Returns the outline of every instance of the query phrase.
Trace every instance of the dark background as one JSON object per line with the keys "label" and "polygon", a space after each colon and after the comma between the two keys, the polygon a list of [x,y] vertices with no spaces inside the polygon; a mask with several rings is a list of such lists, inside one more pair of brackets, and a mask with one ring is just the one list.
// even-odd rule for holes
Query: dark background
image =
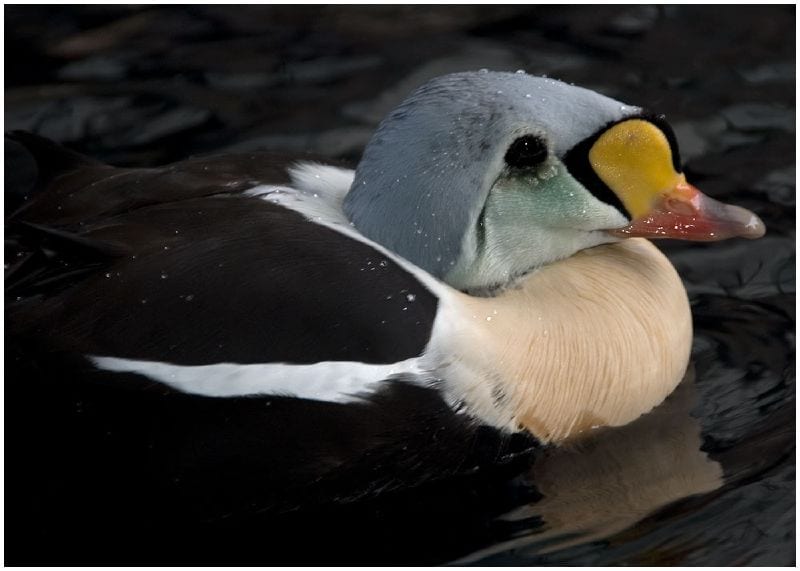
{"label": "dark background", "polygon": [[[6,6],[5,130],[28,129],[115,165],[152,166],[195,155],[258,149],[313,152],[354,163],[380,118],[422,81],[448,72],[484,68],[546,74],[667,115],[676,131],[689,180],[712,196],[753,209],[765,220],[769,234],[757,242],[738,240],[709,245],[659,242],[684,277],[695,315],[698,404],[694,412],[702,422],[703,449],[725,466],[726,487],[654,517],[635,529],[609,540],[542,556],[522,550],[494,556],[488,563],[591,564],[789,564],[794,561],[794,457],[795,21],[795,6],[528,7],[522,6],[422,6],[340,7],[332,6],[160,7],[98,6]],[[6,209],[23,202],[29,169],[6,166]],[[472,548],[463,544],[449,556],[467,555]],[[6,146],[6,159],[19,160],[16,149]],[[414,561],[443,562],[420,554]]]}

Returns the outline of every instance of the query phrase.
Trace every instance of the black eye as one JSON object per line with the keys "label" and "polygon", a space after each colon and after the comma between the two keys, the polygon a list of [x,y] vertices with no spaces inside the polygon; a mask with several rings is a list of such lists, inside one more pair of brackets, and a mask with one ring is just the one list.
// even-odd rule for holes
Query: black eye
{"label": "black eye", "polygon": [[515,140],[509,147],[505,155],[505,161],[511,168],[528,168],[536,166],[542,163],[547,157],[547,147],[545,141],[539,137],[532,135],[525,135]]}

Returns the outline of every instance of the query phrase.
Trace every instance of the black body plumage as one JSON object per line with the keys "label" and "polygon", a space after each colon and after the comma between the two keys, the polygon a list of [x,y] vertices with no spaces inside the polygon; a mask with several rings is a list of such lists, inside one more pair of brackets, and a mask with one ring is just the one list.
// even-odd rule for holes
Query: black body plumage
{"label": "black body plumage", "polygon": [[[437,311],[437,299],[414,276],[363,243],[310,221],[298,213],[240,192],[257,184],[285,183],[288,159],[260,154],[207,160],[195,159],[160,169],[112,169],[28,134],[14,136],[40,161],[39,186],[27,205],[7,219],[6,336],[6,422],[11,434],[5,454],[15,468],[7,473],[8,506],[18,547],[16,563],[262,563],[294,558],[307,530],[329,524],[320,561],[310,555],[305,561],[350,562],[357,551],[367,563],[402,534],[437,545],[445,559],[453,545],[433,539],[435,526],[459,520],[454,514],[499,514],[516,491],[509,479],[530,464],[535,442],[523,435],[507,436],[454,411],[437,390],[394,379],[360,401],[348,403],[314,401],[278,395],[217,398],[182,393],[139,375],[98,370],[84,357],[90,354],[182,364],[350,361],[383,364],[418,356],[426,347]],[[482,521],[465,519],[463,540],[485,532]],[[353,551],[354,532],[371,544]],[[375,513],[388,517],[376,528]],[[414,562],[407,557],[397,554],[396,562]],[[425,509],[426,523],[416,521]]]}

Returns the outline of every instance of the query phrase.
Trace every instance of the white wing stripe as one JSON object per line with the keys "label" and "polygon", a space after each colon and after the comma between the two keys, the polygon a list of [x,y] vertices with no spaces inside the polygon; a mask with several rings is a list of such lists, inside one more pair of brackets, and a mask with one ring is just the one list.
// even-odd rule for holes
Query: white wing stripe
{"label": "white wing stripe", "polygon": [[220,363],[207,365],[187,366],[154,361],[136,360],[103,356],[89,356],[92,363],[100,369],[115,372],[139,374],[167,385],[182,392],[213,397],[228,397],[254,395],[272,395],[291,396],[313,400],[344,403],[359,400],[359,395],[377,390],[381,381],[402,373],[411,373],[418,382],[425,384],[428,375],[422,375],[417,358],[384,365],[367,364],[356,362],[328,361],[311,364],[285,364],[281,363],[251,364]]}

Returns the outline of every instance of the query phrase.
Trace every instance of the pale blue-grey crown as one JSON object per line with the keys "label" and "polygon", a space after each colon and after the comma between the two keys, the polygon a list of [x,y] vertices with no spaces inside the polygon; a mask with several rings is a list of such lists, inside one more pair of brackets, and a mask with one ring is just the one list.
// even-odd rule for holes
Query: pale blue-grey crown
{"label": "pale blue-grey crown", "polygon": [[592,91],[550,79],[515,73],[481,71],[458,73],[439,77],[423,85],[384,119],[367,145],[344,203],[345,214],[362,234],[394,251],[436,277],[443,278],[459,258],[465,233],[475,225],[491,188],[504,167],[504,155],[509,145],[521,135],[536,134],[546,138],[551,153],[560,158],[577,143],[594,134],[605,125],[633,114],[639,110]]}

